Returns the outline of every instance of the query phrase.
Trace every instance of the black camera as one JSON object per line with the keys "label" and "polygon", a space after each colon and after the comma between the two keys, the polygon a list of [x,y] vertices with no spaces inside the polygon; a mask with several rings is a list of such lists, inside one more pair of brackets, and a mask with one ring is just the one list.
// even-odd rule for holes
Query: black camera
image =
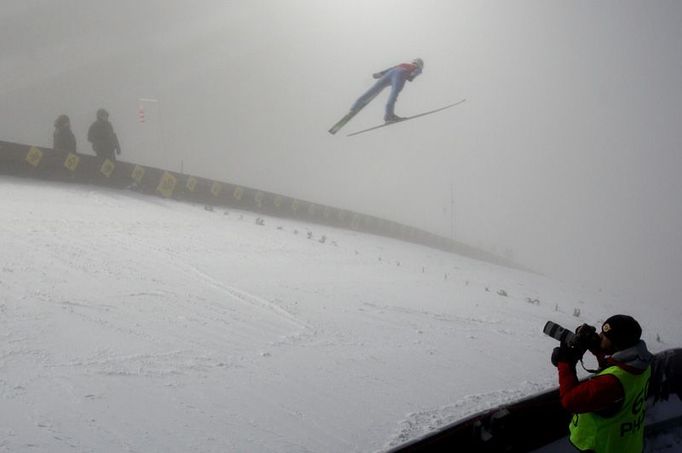
{"label": "black camera", "polygon": [[589,349],[594,349],[598,348],[601,340],[599,336],[596,332],[596,328],[587,324],[580,325],[574,333],[558,324],[548,320],[543,329],[545,334],[555,339],[575,352],[577,356],[581,357]]}

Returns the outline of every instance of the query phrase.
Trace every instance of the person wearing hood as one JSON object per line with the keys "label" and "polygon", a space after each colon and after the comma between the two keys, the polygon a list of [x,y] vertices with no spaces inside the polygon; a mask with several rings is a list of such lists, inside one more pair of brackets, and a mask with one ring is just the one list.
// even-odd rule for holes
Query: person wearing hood
{"label": "person wearing hood", "polygon": [[651,365],[653,358],[641,336],[642,330],[638,322],[630,316],[619,314],[610,317],[603,323],[599,334],[594,333],[594,339],[589,349],[597,358],[599,365],[597,373],[586,381],[579,382],[576,372],[576,362],[582,359],[563,345],[552,352],[552,363],[558,368],[560,397],[562,406],[574,414],[569,426],[570,432],[569,440],[578,451],[600,453],[639,453],[643,451],[644,419],[648,386],[651,375]]}
{"label": "person wearing hood", "polygon": [[93,150],[98,157],[106,158],[115,161],[115,154],[120,154],[121,150],[118,139],[109,120],[109,113],[104,109],[98,109],[96,116],[96,121],[93,122],[88,131],[88,139],[92,144]]}
{"label": "person wearing hood", "polygon": [[54,125],[55,129],[53,135],[53,149],[69,152],[76,153],[76,140],[70,126],[70,118],[65,114],[61,114],[55,121]]}

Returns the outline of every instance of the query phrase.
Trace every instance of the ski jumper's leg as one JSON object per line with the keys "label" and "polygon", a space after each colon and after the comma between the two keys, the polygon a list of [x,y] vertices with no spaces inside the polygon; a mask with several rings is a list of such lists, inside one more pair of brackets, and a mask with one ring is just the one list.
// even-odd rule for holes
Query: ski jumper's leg
{"label": "ski jumper's leg", "polygon": [[375,83],[370,89],[359,98],[355,102],[351,108],[351,111],[355,111],[360,109],[368,103],[382,91],[383,89],[392,84],[390,75],[391,71],[379,79]]}
{"label": "ski jumper's leg", "polygon": [[399,94],[402,90],[405,84],[407,75],[404,71],[396,70],[392,71],[391,80],[392,89],[387,102],[385,111],[386,117],[390,117],[394,115],[394,110],[397,99]]}

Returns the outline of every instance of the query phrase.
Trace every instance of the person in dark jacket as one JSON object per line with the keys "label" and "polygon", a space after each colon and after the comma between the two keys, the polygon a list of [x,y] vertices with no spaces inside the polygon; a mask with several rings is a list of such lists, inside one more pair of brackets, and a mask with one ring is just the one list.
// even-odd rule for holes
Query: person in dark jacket
{"label": "person in dark jacket", "polygon": [[118,139],[114,132],[112,124],[108,121],[109,115],[105,109],[99,109],[97,112],[97,120],[93,122],[88,131],[88,139],[92,144],[93,149],[98,157],[109,159],[115,161],[115,154],[120,154],[121,151]]}
{"label": "person in dark jacket", "polygon": [[[558,368],[560,397],[562,406],[574,414],[569,426],[571,443],[578,451],[600,453],[639,453],[643,451],[644,417],[653,356],[648,350],[644,341],[640,339],[642,330],[638,322],[630,316],[619,314],[609,318],[603,323],[601,332],[589,349],[597,358],[600,370],[588,380],[579,383],[576,373],[576,364],[581,358],[563,344],[552,352],[552,363]],[[580,334],[581,325],[575,333]]]}
{"label": "person in dark jacket", "polygon": [[75,153],[77,146],[75,137],[70,127],[70,120],[68,116],[62,113],[55,121],[54,124],[55,129],[53,135],[53,149],[58,150]]}
{"label": "person in dark jacket", "polygon": [[381,92],[385,87],[391,86],[391,92],[386,104],[384,121],[389,122],[395,122],[404,119],[394,114],[394,108],[399,94],[407,81],[411,82],[423,72],[424,63],[421,58],[416,58],[410,63],[403,63],[373,74],[373,78],[378,80],[370,89],[359,98],[355,102],[351,108],[352,113],[362,108]]}

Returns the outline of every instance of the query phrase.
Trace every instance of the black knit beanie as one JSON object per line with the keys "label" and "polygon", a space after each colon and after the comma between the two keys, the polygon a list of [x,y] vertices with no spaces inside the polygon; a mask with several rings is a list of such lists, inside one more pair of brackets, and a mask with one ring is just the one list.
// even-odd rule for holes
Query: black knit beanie
{"label": "black knit beanie", "polygon": [[605,321],[602,326],[602,332],[613,344],[617,350],[624,350],[637,344],[641,336],[642,330],[638,322],[630,316],[621,314],[612,316]]}

